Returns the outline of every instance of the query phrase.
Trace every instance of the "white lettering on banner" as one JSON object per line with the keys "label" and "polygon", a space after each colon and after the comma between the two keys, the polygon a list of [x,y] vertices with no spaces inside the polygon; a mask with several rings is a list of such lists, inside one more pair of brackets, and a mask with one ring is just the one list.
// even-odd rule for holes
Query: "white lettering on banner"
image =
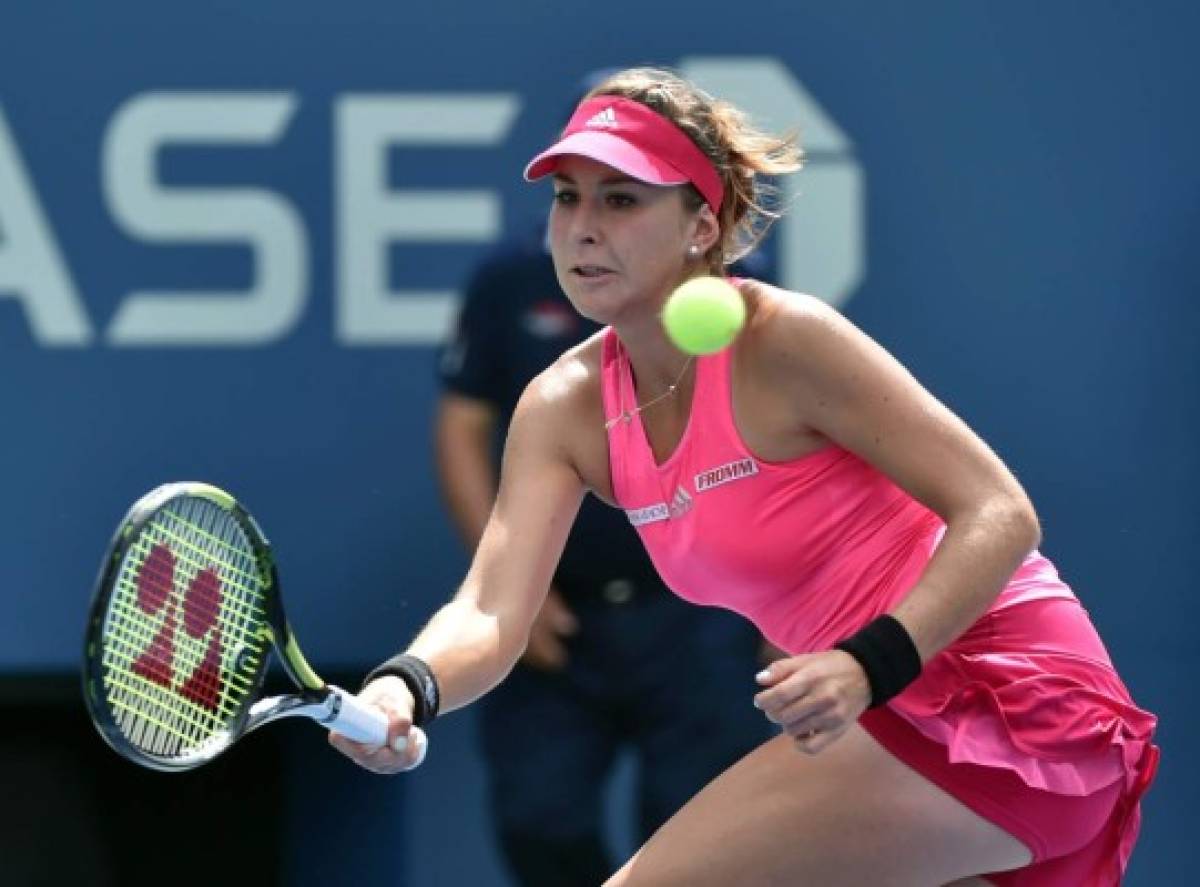
{"label": "white lettering on banner", "polygon": [[[309,304],[311,258],[306,224],[289,196],[259,187],[165,186],[158,180],[157,164],[164,147],[178,145],[271,147],[280,142],[300,102],[294,92],[237,92],[148,92],[129,98],[112,117],[102,142],[102,192],[114,222],[130,237],[152,244],[246,244],[254,257],[253,280],[244,291],[187,290],[135,291],[125,295],[103,337],[108,346],[265,347],[291,334]],[[518,95],[500,92],[483,94],[346,94],[334,99],[333,337],[343,346],[424,345],[445,340],[458,298],[454,290],[393,288],[388,279],[389,247],[395,243],[490,243],[500,236],[500,192],[496,189],[421,190],[388,186],[388,151],[400,146],[491,148],[505,141],[521,106]],[[784,201],[791,209],[780,224],[777,239],[781,284],[843,304],[864,276],[863,176],[849,140],[783,64],[773,57],[693,57],[682,60],[683,71],[705,87],[741,105],[770,130],[800,129],[809,164],[800,176],[783,178]],[[0,113],[0,298],[16,298],[24,309],[34,340],[43,346],[85,345],[93,340],[92,324],[4,117]]]}
{"label": "white lettering on banner", "polygon": [[694,478],[695,490],[699,493],[727,483],[758,474],[758,468],[756,462],[750,458],[743,458],[699,473]]}
{"label": "white lettering on banner", "polygon": [[296,108],[295,96],[285,93],[145,93],[123,104],[111,121],[103,147],[103,188],[111,213],[128,235],[154,243],[248,243],[255,257],[254,283],[244,292],[132,292],[120,306],[106,334],[109,342],[120,345],[263,345],[289,334],[301,317],[308,295],[308,257],[306,229],[292,202],[265,189],[165,187],[157,181],[157,158],[163,147],[174,144],[267,145],[277,142]]}
{"label": "white lettering on banner", "polygon": [[492,242],[501,234],[501,208],[496,192],[489,190],[388,190],[388,148],[404,145],[493,147],[508,134],[520,106],[514,95],[432,95],[350,96],[337,99],[336,110],[337,227],[339,246],[336,259],[339,297],[335,318],[335,337],[347,345],[417,344],[442,341],[451,327],[457,297],[453,291],[391,291],[388,281],[388,247],[390,242]]}
{"label": "white lettering on banner", "polygon": [[58,245],[52,228],[42,211],[29,177],[22,164],[18,150],[0,106],[0,297],[14,297],[22,303],[35,341],[44,346],[81,346],[92,342],[93,333],[85,310]]}

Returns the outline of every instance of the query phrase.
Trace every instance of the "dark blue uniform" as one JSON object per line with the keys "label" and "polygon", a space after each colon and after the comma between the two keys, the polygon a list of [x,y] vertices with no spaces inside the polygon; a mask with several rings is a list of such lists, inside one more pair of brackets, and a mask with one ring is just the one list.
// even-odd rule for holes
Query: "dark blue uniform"
{"label": "dark blue uniform", "polygon": [[[600,838],[604,781],[620,746],[631,745],[639,759],[639,834],[644,839],[711,779],[771,735],[767,721],[750,705],[759,635],[736,614],[687,605],[664,588],[625,514],[590,496],[585,499],[553,581],[579,622],[579,631],[567,640],[568,661],[564,671],[551,673],[521,665],[481,702],[482,741],[491,781],[490,796],[505,856],[524,885],[584,885],[600,883],[613,869]],[[510,244],[479,268],[469,284],[454,340],[442,352],[439,374],[447,391],[493,405],[499,412],[497,454],[519,397],[531,379],[599,327],[578,315],[562,293],[539,231]]]}

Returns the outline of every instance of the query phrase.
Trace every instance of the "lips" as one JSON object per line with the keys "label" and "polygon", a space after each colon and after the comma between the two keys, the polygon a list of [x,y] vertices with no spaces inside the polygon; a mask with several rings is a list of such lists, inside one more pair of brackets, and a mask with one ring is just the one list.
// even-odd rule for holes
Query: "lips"
{"label": "lips", "polygon": [[594,265],[577,265],[572,268],[572,272],[577,275],[586,279],[596,279],[612,273],[612,270],[602,266]]}

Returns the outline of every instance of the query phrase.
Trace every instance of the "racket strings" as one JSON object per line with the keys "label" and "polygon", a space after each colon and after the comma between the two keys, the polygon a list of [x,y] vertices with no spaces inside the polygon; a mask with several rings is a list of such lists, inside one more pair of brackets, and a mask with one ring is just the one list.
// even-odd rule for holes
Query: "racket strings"
{"label": "racket strings", "polygon": [[[162,546],[172,553],[174,561],[194,570],[197,576],[213,567],[213,559],[206,550],[182,535],[178,525],[170,527],[157,525],[150,528],[136,543],[137,552],[148,556],[137,572],[123,571],[117,582],[132,584],[137,591],[144,584],[143,577],[150,578],[171,588],[174,569],[168,572],[154,554]],[[189,605],[194,609],[207,610],[205,616],[211,615],[214,609],[257,618],[255,607],[259,596],[256,589],[261,587],[264,581],[261,577],[239,570],[235,563],[223,564],[219,579],[222,586],[241,592],[237,597],[222,599],[218,596],[205,601],[194,601]]]}
{"label": "racket strings", "polygon": [[123,560],[107,613],[103,640],[106,691],[121,732],[136,746],[159,756],[177,756],[193,752],[222,733],[240,712],[253,689],[269,643],[263,590],[267,583],[244,531],[224,510],[205,499],[186,496],[169,505],[149,520]]}

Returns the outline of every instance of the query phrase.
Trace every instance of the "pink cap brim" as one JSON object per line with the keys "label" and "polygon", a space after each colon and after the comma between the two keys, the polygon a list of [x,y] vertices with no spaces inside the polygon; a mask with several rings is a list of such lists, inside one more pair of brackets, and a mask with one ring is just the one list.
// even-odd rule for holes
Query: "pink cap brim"
{"label": "pink cap brim", "polygon": [[558,158],[565,155],[583,156],[610,166],[635,179],[652,185],[679,185],[691,181],[688,177],[670,165],[613,134],[601,131],[581,131],[569,135],[533,159],[524,170],[524,178],[528,181],[536,180],[554,172],[558,165]]}

